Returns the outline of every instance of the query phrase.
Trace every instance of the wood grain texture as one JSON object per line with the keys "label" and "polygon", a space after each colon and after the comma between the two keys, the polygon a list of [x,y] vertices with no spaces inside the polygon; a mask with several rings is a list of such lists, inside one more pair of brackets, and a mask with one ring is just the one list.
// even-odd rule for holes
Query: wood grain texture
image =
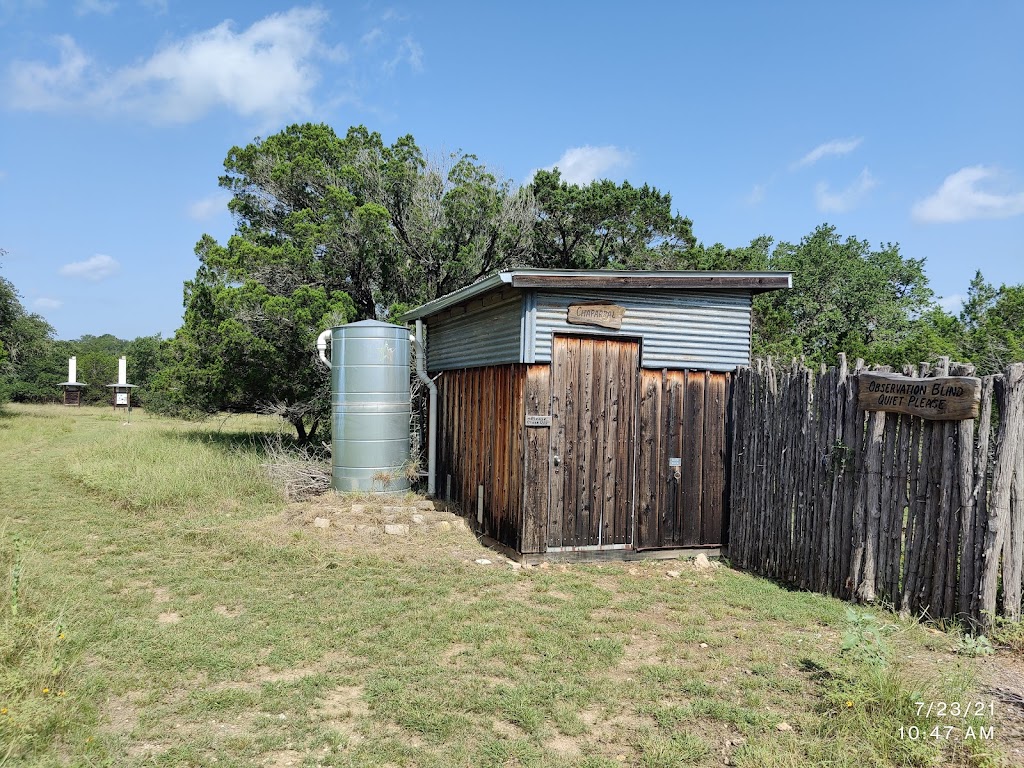
{"label": "wood grain texture", "polygon": [[865,373],[860,375],[860,383],[858,404],[863,410],[901,413],[930,420],[957,420],[978,418],[980,407],[980,378],[961,376],[954,377],[944,376],[926,380],[887,373]]}

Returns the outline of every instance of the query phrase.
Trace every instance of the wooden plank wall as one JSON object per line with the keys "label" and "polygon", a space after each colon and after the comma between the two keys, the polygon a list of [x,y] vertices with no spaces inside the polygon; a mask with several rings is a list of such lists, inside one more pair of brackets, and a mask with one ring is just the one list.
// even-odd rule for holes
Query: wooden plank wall
{"label": "wooden plank wall", "polygon": [[[639,445],[636,548],[661,548],[723,544],[725,525],[728,402],[731,374],[701,371],[645,370],[640,375]],[[670,458],[679,458],[679,467],[670,467]]]}
{"label": "wooden plank wall", "polygon": [[[438,380],[438,458],[437,479],[439,494],[450,494],[449,499],[457,503],[476,530],[507,546],[522,551],[524,438],[525,397],[527,365],[505,365],[444,372]],[[483,518],[478,524],[478,490],[483,485]]]}
{"label": "wooden plank wall", "polygon": [[[733,388],[733,442],[731,468],[729,557],[736,566],[804,588],[862,602],[883,601],[905,612],[936,618],[958,618],[986,627],[997,614],[1019,621],[1024,563],[1024,364],[1011,365],[1002,375],[983,377],[981,412],[978,420],[932,421],[897,414],[861,411],[857,406],[859,360],[851,373],[842,357],[840,366],[815,373],[797,364],[781,370],[769,363],[738,370]],[[906,375],[972,375],[973,366],[942,361],[937,368],[904,369]]]}
{"label": "wooden plank wall", "polygon": [[[523,526],[520,551],[524,553],[539,553],[544,551],[549,510],[549,485],[551,428],[542,426],[526,427],[524,474],[525,483],[524,493]],[[528,416],[550,417],[551,411],[550,366],[545,364],[527,366],[525,411]]]}

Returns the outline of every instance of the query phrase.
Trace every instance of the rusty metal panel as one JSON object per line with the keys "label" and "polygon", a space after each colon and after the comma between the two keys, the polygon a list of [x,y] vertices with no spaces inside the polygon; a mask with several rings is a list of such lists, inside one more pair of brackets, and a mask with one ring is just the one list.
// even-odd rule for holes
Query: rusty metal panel
{"label": "rusty metal panel", "polygon": [[[601,290],[555,291],[538,291],[528,310],[532,315],[524,326],[535,330],[524,349],[524,360],[540,363],[551,361],[552,333],[595,333],[643,339],[641,367],[653,369],[679,369],[727,371],[749,364],[751,295],[741,291],[657,291],[631,292]],[[568,323],[566,318],[569,305],[589,302],[603,302],[625,307],[621,329],[593,328]]]}
{"label": "rusty metal panel", "polygon": [[467,306],[459,313],[440,315],[427,321],[427,353],[428,369],[432,372],[521,362],[522,357],[523,297],[521,292],[514,292],[485,304]]}

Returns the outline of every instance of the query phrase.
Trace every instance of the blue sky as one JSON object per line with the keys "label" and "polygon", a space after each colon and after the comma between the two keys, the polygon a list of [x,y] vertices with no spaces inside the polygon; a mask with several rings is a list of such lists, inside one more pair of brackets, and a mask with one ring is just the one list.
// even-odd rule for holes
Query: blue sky
{"label": "blue sky", "polygon": [[17,286],[27,307],[47,317],[61,339],[110,332],[124,338],[160,333],[170,337],[181,322],[182,283],[195,274],[194,243],[206,232],[224,242],[234,228],[217,182],[227,150],[300,121],[326,121],[340,133],[358,123],[380,132],[388,143],[409,132],[426,151],[471,151],[504,175],[521,183],[536,169],[558,164],[567,178],[583,183],[601,177],[651,184],[671,193],[676,210],[693,219],[696,236],[705,243],[745,244],[760,234],[794,242],[824,222],[872,244],[898,242],[905,257],[924,258],[933,289],[954,309],[977,268],[994,284],[1024,281],[1024,2],[863,2],[857,3],[473,2],[306,4],[153,0],[0,0],[0,248],[0,272]]}

